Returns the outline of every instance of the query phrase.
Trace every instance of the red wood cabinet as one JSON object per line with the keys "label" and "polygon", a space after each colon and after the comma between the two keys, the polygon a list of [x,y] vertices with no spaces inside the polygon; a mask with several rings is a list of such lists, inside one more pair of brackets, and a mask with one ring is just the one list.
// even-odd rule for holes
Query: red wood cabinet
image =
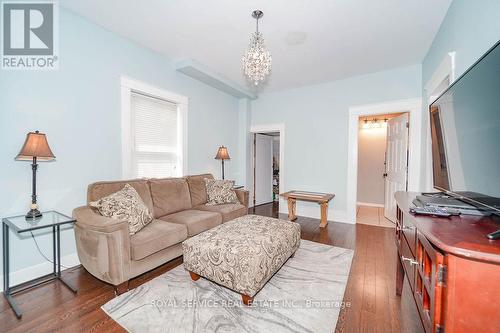
{"label": "red wood cabinet", "polygon": [[426,333],[460,332],[500,332],[500,241],[491,241],[486,238],[486,234],[500,228],[500,218],[462,217],[445,218],[417,217],[409,214],[409,205],[417,193],[399,192],[396,195],[397,207],[396,242],[398,249],[398,267],[396,281],[396,294],[401,294],[403,279],[407,277],[422,324]]}
{"label": "red wood cabinet", "polygon": [[417,263],[415,277],[415,288],[413,289],[416,303],[426,332],[440,331],[443,326],[441,314],[442,304],[442,293],[445,280],[445,267],[443,263],[443,254],[435,249],[421,233],[417,232],[416,244],[417,258]]}

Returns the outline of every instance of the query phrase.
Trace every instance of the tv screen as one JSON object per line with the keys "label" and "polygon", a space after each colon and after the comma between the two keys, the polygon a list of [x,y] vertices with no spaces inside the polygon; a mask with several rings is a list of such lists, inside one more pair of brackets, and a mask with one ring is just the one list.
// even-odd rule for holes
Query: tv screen
{"label": "tv screen", "polygon": [[500,47],[498,42],[493,48],[456,81],[435,101],[430,106],[430,112],[434,187],[457,197],[462,198],[477,205],[484,206],[500,211]]}

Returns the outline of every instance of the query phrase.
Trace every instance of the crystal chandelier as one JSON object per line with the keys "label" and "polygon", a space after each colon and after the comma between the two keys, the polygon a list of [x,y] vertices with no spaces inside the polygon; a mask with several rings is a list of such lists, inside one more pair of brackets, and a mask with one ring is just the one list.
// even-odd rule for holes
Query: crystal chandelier
{"label": "crystal chandelier", "polygon": [[248,49],[242,57],[242,68],[244,73],[247,77],[250,80],[257,86],[259,82],[264,80],[271,70],[271,64],[272,58],[265,46],[263,36],[258,29],[258,20],[263,17],[263,12],[259,10],[254,10],[252,15],[256,20],[256,32],[251,35],[250,43]]}

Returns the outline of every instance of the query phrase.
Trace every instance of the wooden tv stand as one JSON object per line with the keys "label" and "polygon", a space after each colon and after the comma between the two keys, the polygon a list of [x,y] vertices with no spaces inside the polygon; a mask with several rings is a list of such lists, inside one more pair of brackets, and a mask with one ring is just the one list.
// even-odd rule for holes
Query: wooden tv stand
{"label": "wooden tv stand", "polygon": [[500,240],[491,241],[484,236],[500,228],[500,217],[459,216],[446,218],[423,216],[415,216],[409,213],[411,202],[420,193],[404,192],[397,192],[395,196],[397,205],[396,243],[398,250],[398,257],[396,284],[396,294],[401,295],[403,279],[407,277],[424,329],[426,333],[477,332],[500,332]]}

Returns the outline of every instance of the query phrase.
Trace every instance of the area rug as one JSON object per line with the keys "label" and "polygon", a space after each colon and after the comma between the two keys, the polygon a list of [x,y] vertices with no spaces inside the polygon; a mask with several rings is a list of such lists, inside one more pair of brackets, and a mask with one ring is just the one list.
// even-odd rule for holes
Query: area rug
{"label": "area rug", "polygon": [[129,332],[261,332],[326,332],[330,333],[334,331],[340,311],[343,307],[350,306],[343,299],[354,251],[309,241],[301,240],[301,244],[294,257],[289,259],[256,296],[252,305],[248,306],[242,304],[240,295],[203,278],[193,282],[182,265],[106,303],[102,308],[107,314]]}

